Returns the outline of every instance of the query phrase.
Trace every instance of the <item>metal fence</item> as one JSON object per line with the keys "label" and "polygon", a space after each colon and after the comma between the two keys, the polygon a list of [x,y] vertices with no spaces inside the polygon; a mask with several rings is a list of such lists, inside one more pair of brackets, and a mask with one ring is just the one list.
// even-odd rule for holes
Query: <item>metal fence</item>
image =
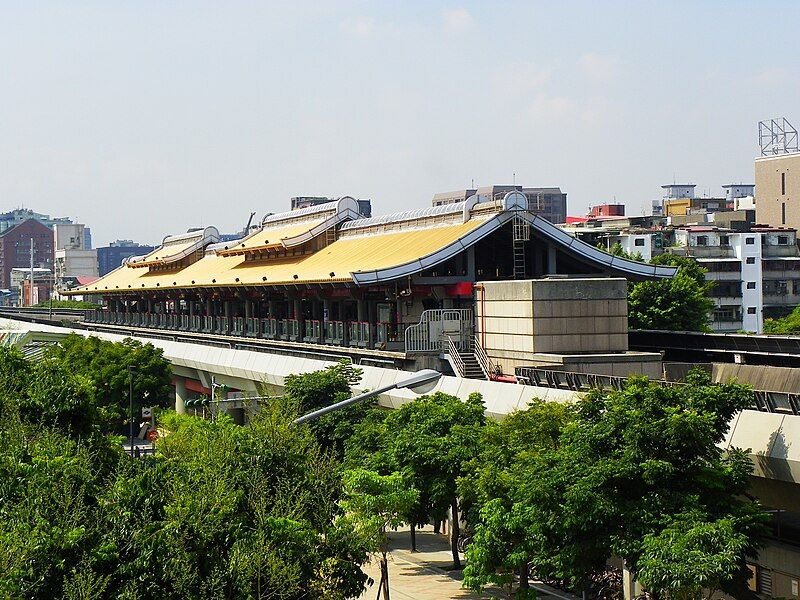
{"label": "metal fence", "polygon": [[428,309],[421,314],[420,322],[405,329],[405,344],[406,352],[428,352],[441,351],[443,347],[443,336],[447,335],[453,338],[453,343],[458,350],[465,351],[470,350],[473,330],[473,311],[469,309]]}

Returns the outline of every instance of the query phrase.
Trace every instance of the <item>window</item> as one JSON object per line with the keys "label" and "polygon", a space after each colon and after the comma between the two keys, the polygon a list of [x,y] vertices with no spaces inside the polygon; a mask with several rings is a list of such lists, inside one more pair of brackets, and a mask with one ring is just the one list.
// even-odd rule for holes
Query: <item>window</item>
{"label": "window", "polygon": [[785,235],[779,235],[778,238],[778,245],[788,245],[789,243],[789,237]]}
{"label": "window", "polygon": [[781,213],[782,225],[786,225],[786,205],[784,201],[781,205]]}
{"label": "window", "polygon": [[740,320],[735,307],[724,306],[714,309],[712,316],[712,320],[719,322],[729,322],[736,321]]}
{"label": "window", "polygon": [[723,236],[720,236],[720,245],[723,246],[728,246],[730,245],[729,236],[725,235],[721,235]]}
{"label": "window", "polygon": [[708,237],[706,236],[697,236],[696,241],[696,245],[699,246],[707,246],[708,244]]}
{"label": "window", "polygon": [[754,315],[756,314],[756,307],[748,307],[747,310],[747,314]]}
{"label": "window", "polygon": [[782,171],[781,176],[781,193],[782,195],[786,195],[786,173]]}
{"label": "window", "polygon": [[756,289],[756,282],[747,282],[746,285],[747,289]]}
{"label": "window", "polygon": [[638,238],[634,240],[634,245],[638,247],[643,247],[645,244],[645,239],[643,238]]}
{"label": "window", "polygon": [[747,237],[745,241],[746,245],[753,245],[755,242],[755,238],[753,237]]}
{"label": "window", "polygon": [[755,257],[747,257],[746,260],[746,264],[750,265],[755,264]]}

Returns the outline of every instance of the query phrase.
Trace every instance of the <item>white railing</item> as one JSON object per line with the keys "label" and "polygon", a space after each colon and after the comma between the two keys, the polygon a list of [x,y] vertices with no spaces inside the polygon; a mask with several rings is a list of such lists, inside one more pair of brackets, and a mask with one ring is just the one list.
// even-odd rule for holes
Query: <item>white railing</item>
{"label": "white railing", "polygon": [[407,327],[404,335],[406,352],[428,352],[441,351],[444,347],[443,336],[453,336],[453,342],[458,349],[469,350],[470,341],[473,325],[473,311],[469,309],[428,309],[421,314],[419,323]]}
{"label": "white railing", "polygon": [[488,356],[476,336],[473,343],[474,354],[486,378],[491,379],[495,372],[495,366],[491,359]]}
{"label": "white railing", "polygon": [[458,376],[463,378],[465,377],[466,369],[465,365],[457,347],[452,337],[448,335],[445,335],[443,341],[446,353],[449,355],[451,367],[452,365]]}

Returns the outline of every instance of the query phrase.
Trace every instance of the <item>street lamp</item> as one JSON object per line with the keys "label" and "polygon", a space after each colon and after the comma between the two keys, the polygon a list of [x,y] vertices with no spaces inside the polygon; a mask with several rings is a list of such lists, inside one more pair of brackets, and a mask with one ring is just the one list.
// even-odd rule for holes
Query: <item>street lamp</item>
{"label": "street lamp", "polygon": [[425,393],[431,390],[441,376],[440,372],[429,369],[418,371],[418,372],[408,378],[387,386],[370,391],[318,410],[311,412],[296,419],[293,424],[301,424],[315,419],[326,414],[336,411],[364,400],[369,399],[391,390],[396,389],[409,389],[417,393]]}
{"label": "street lamp", "polygon": [[134,436],[133,406],[133,375],[136,369],[134,365],[128,365],[127,368],[129,376],[129,409],[130,413],[129,415],[130,419],[129,424],[130,448],[131,456],[133,456]]}

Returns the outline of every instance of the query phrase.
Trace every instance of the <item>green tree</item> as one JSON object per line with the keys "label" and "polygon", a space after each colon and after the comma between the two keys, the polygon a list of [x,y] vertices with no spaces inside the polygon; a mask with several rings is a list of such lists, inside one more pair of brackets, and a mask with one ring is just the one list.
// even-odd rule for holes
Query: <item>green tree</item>
{"label": "green tree", "polygon": [[[167,433],[158,443],[155,457],[135,461],[123,453],[119,438],[99,434],[105,414],[95,403],[96,386],[82,375],[69,372],[61,361],[47,360],[33,366],[14,351],[0,352],[0,518],[0,597],[149,599],[206,598],[247,599],[258,598],[343,600],[360,594],[368,577],[360,570],[372,546],[341,519],[340,501],[343,491],[339,463],[330,453],[321,449],[308,428],[294,426],[295,405],[280,399],[266,405],[247,426],[237,426],[224,415],[214,422],[169,412],[161,419]],[[15,373],[27,380],[27,388],[14,383]]]}
{"label": "green tree", "polygon": [[529,566],[539,559],[537,544],[531,542],[532,513],[538,509],[514,501],[514,491],[524,484],[531,471],[531,462],[544,453],[555,451],[558,447],[562,429],[573,417],[573,408],[565,404],[534,400],[527,409],[514,412],[501,422],[488,422],[481,432],[480,451],[467,465],[464,476],[458,480],[459,492],[467,509],[465,513],[467,523],[476,531],[472,542],[467,548],[467,565],[464,571],[464,585],[480,591],[486,583],[512,586],[516,573],[519,577],[520,589],[516,597],[523,598],[527,594],[534,596],[528,585]]}
{"label": "green tree", "polygon": [[[298,413],[302,415],[347,399],[352,396],[351,386],[359,382],[363,371],[355,367],[349,360],[343,360],[322,370],[301,374],[291,374],[284,379],[284,397],[294,404]],[[376,401],[356,404],[312,420],[308,425],[323,448],[332,450],[339,459],[343,458],[345,442],[352,434],[354,426],[368,414]]]}
{"label": "green tree", "polygon": [[345,515],[342,522],[346,527],[350,527],[366,541],[371,551],[379,553],[381,578],[379,583],[378,594],[383,593],[384,600],[389,600],[389,579],[387,555],[388,547],[387,527],[396,528],[406,522],[406,517],[418,501],[418,491],[408,487],[403,477],[398,473],[383,475],[363,469],[345,471],[343,475],[344,491],[341,502]]}
{"label": "green tree", "polygon": [[163,358],[163,351],[148,343],[144,344],[128,338],[120,342],[111,342],[92,336],[69,335],[46,352],[45,359],[60,364],[62,368],[88,379],[94,387],[98,404],[108,411],[109,424],[117,427],[120,432],[129,412],[129,378],[128,365],[136,368],[133,379],[134,405],[134,415],[141,414],[142,407],[169,407],[174,399],[171,384],[171,367],[169,361]]}
{"label": "green tree", "polygon": [[642,554],[638,566],[638,580],[649,590],[660,596],[678,600],[699,600],[705,597],[710,599],[721,591],[730,587],[729,583],[748,575],[743,572],[742,556],[754,555],[758,548],[754,537],[748,534],[749,523],[738,523],[736,517],[727,517],[711,521],[705,514],[677,514],[658,534],[646,534],[642,546]]}
{"label": "green tree", "polygon": [[714,283],[705,280],[705,270],[693,259],[670,254],[662,254],[651,258],[651,264],[675,266],[679,267],[677,274],[669,279],[635,282],[629,283],[628,298],[628,311],[629,327],[633,329],[686,331],[709,331],[709,315],[714,305],[708,294]]}
{"label": "green tree", "polygon": [[[508,539],[515,543],[510,549],[522,556],[532,556],[539,577],[563,581],[580,590],[590,574],[600,571],[612,555],[623,558],[635,575],[659,555],[656,551],[663,531],[686,515],[692,515],[699,529],[729,522],[733,532],[749,541],[730,556],[728,575],[720,576],[718,586],[727,591],[743,585],[745,560],[758,547],[765,517],[757,503],[743,500],[752,466],[744,452],[732,448],[724,453],[719,447],[733,414],[752,405],[752,393],[739,384],[712,384],[707,374],[693,370],[683,387],[664,388],[643,378],[631,378],[622,391],[596,390],[577,403],[575,417],[564,425],[555,450],[537,453],[528,461],[519,462],[519,474],[494,501],[496,523],[490,510],[482,512],[471,552],[482,564],[491,566],[494,556],[501,556]],[[474,572],[473,587],[490,580],[489,567]]]}
{"label": "green tree", "polygon": [[764,324],[764,333],[771,334],[794,334],[800,332],[800,306],[793,308],[791,313],[781,318],[771,319],[765,319]]}
{"label": "green tree", "polygon": [[466,463],[476,454],[479,431],[485,422],[484,407],[480,394],[472,394],[465,403],[453,396],[441,393],[424,396],[387,414],[385,421],[385,451],[392,465],[396,465],[408,484],[419,491],[420,500],[409,517],[412,523],[426,522],[429,517],[443,518],[449,508],[452,517],[451,544],[454,568],[461,568],[457,545],[459,534],[459,510],[457,488],[457,479],[463,474]]}

